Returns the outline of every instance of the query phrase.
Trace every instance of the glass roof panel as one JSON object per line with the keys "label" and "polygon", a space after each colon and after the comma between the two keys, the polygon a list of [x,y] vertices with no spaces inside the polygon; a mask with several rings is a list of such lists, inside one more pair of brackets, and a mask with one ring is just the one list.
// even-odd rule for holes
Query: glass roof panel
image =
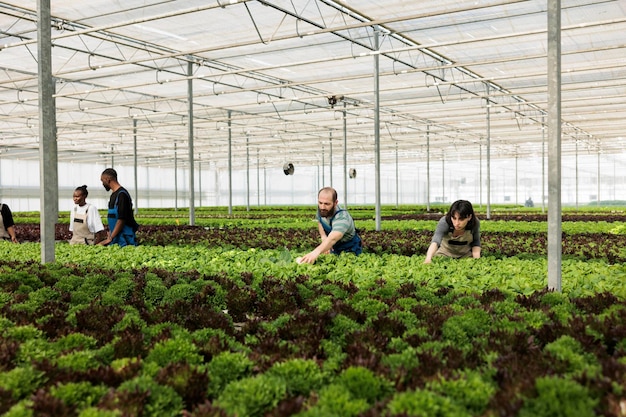
{"label": "glass roof panel", "polygon": [[[286,152],[302,163],[317,163],[319,148],[344,134],[344,123],[354,158],[372,158],[375,122],[375,63],[378,59],[381,152],[391,158],[396,147],[408,158],[423,159],[426,131],[430,132],[433,153],[450,152],[452,157],[475,157],[488,134],[499,157],[536,152],[541,143],[547,105],[547,20],[545,0],[479,0],[467,4],[456,0],[379,0],[339,1],[327,0],[203,1],[199,0],[114,2],[95,0],[85,3],[61,0],[52,2],[52,64],[56,85],[57,128],[60,160],[102,161],[102,154],[132,157],[134,150],[131,139],[135,135],[141,160],[158,160],[160,165],[174,164],[174,149],[188,142],[189,84],[193,87],[195,143],[198,155],[211,155],[217,166],[226,166],[228,140],[232,140],[235,164],[242,164],[246,139],[259,150],[261,160],[268,164],[279,164]],[[622,144],[626,63],[626,5],[623,1],[571,0],[562,5],[562,114],[565,137],[589,137],[595,146],[613,150]],[[37,148],[38,124],[36,1],[12,0],[0,4],[0,144],[15,150]],[[562,152],[573,152],[568,144]]]}

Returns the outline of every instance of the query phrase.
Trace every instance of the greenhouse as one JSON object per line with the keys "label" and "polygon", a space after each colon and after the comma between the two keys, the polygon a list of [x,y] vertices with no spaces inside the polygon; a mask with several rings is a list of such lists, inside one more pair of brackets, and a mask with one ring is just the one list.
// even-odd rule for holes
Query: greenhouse
{"label": "greenhouse", "polygon": [[[626,101],[626,2],[619,0],[419,0],[128,0],[122,1],[6,0],[0,8],[0,417],[166,417],[471,417],[626,417]],[[339,233],[326,218],[324,203],[341,216]],[[472,214],[451,209],[457,201],[473,203]],[[91,230],[94,212],[103,221],[99,231]],[[119,242],[128,227],[136,241]],[[439,252],[455,244],[466,253]],[[442,226],[449,229],[442,243],[436,239]],[[119,213],[137,219],[137,229]]]}
{"label": "greenhouse", "polygon": [[[207,2],[125,2],[123,6],[95,1],[86,7],[70,1],[50,2],[50,86],[55,116],[43,122],[55,127],[60,207],[66,207],[77,177],[98,186],[98,172],[111,165],[121,170],[127,187],[136,193],[138,207],[189,206],[192,193],[196,205],[292,203],[314,193],[322,185],[333,184],[347,202],[374,203],[378,186],[382,203],[450,202],[459,197],[500,203],[547,200],[548,162],[548,4],[538,1],[483,1],[460,5],[455,1],[421,2],[418,8],[401,1],[340,2],[321,0],[302,2],[230,1]],[[564,1],[560,21],[562,204],[577,205],[599,200],[622,199],[618,191],[625,184],[623,123],[624,71],[624,5],[621,1]],[[0,188],[3,200],[22,210],[38,210],[40,130],[40,92],[37,1],[2,3],[2,42]],[[284,176],[283,165],[292,163],[294,175]],[[350,168],[358,174],[350,179]]]}

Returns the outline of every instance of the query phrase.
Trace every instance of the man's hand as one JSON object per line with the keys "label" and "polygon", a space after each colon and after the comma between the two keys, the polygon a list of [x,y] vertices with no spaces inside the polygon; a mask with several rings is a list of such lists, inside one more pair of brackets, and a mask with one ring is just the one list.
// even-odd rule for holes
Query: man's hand
{"label": "man's hand", "polygon": [[319,256],[320,253],[316,250],[313,251],[301,257],[299,263],[303,264],[301,263],[313,264]]}
{"label": "man's hand", "polygon": [[97,245],[105,246],[111,243],[112,241],[111,234],[109,233],[111,232],[107,233],[107,237],[103,240],[97,243]]}

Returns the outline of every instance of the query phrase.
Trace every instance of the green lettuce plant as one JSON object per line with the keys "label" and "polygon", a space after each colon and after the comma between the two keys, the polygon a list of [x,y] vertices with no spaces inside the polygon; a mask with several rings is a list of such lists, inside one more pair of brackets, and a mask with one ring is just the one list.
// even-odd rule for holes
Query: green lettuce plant
{"label": "green lettuce plant", "polygon": [[264,416],[266,412],[274,408],[287,394],[287,388],[285,379],[266,374],[262,374],[253,376],[230,382],[221,393],[215,402],[217,406],[223,409],[230,415],[241,417],[260,417]]}
{"label": "green lettuce plant", "polygon": [[326,379],[326,376],[315,361],[296,358],[283,362],[278,362],[268,369],[267,374],[278,378],[282,378],[285,382],[288,395],[293,396],[301,395],[307,397],[313,391],[317,391],[322,386]]}
{"label": "green lettuce plant", "polygon": [[538,378],[535,385],[537,394],[535,397],[527,398],[524,403],[518,414],[519,417],[593,417],[597,415],[595,408],[599,402],[591,396],[589,389],[572,380],[552,376]]}

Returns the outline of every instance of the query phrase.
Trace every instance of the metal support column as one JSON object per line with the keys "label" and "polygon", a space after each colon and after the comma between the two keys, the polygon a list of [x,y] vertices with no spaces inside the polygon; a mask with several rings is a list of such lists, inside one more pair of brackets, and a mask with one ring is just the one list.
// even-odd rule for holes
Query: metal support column
{"label": "metal support column", "polygon": [[374,55],[373,53],[374,61],[374,125],[375,147],[375,225],[376,223],[375,231],[381,231],[381,185],[380,162],[380,79],[379,81],[380,73],[380,57],[379,53],[380,43],[380,26],[374,26]]}
{"label": "metal support column", "polygon": [[575,194],[576,208],[578,211],[579,205],[579,158],[578,149],[579,141],[580,140],[576,139],[575,160]]}
{"label": "metal support column", "polygon": [[486,212],[486,218],[489,219],[491,218],[491,176],[490,178],[491,170],[491,164],[490,157],[491,145],[490,114],[491,104],[489,96],[490,94],[490,89],[489,84],[486,84],[486,162],[487,166],[486,173],[486,187],[487,191]]}
{"label": "metal support column", "polygon": [[133,118],[133,137],[134,159],[134,190],[135,198],[133,210],[134,210],[134,215],[138,215],[138,208],[139,204],[138,203],[139,199],[138,184],[138,172],[137,137],[137,119]]}
{"label": "metal support column", "polygon": [[193,64],[190,59],[188,63],[188,80],[187,84],[188,88],[188,135],[189,167],[189,225],[195,225],[195,190],[194,179],[195,175],[194,166],[194,127],[193,98]]}
{"label": "metal support column", "polygon": [[601,158],[600,157],[601,153],[600,150],[599,145],[598,143],[597,158],[597,191],[596,206],[600,207],[601,193],[601,167],[600,162]]}
{"label": "metal support column", "polygon": [[198,204],[201,208],[203,204],[202,197],[202,162],[200,159],[201,155],[199,155],[198,166],[198,180],[199,200]]}
{"label": "metal support column", "polygon": [[231,215],[233,214],[232,199],[232,121],[231,119],[232,111],[228,109],[228,191],[229,195],[228,202],[228,214]]}
{"label": "metal support column", "polygon": [[323,144],[322,146],[322,152],[321,158],[322,156],[321,163],[321,186],[319,187],[320,189],[326,186],[325,179],[325,149]]}
{"label": "metal support column", "polygon": [[330,186],[333,187],[333,147],[332,140],[333,136],[332,131],[331,129],[329,132],[329,166],[330,182]]}
{"label": "metal support column", "polygon": [[177,211],[178,207],[178,166],[177,147],[177,143],[175,140],[174,145],[174,198],[175,202],[174,207],[175,211]]}
{"label": "metal support column", "polygon": [[348,180],[347,182],[348,177],[347,154],[347,113],[346,108],[347,104],[344,100],[343,104],[344,108],[342,113],[343,121],[343,155],[344,177],[344,196],[343,205],[346,209],[348,205],[348,195],[347,188]]}
{"label": "metal support column", "polygon": [[426,191],[427,200],[426,204],[427,208],[427,211],[430,211],[430,203],[431,199],[430,192],[430,124],[428,124],[426,134],[426,159],[427,157],[426,163],[427,167],[426,168],[426,187],[427,193]]}
{"label": "metal support column", "polygon": [[519,158],[516,149],[515,162],[515,204],[518,205],[519,205],[518,193],[518,160]]}
{"label": "metal support column", "polygon": [[52,76],[51,27],[50,0],[38,0],[37,6],[38,69],[39,75],[38,80],[39,86],[39,143],[40,175],[40,230],[41,252],[41,263],[53,262],[55,258],[55,243],[56,223],[58,219],[58,165],[56,117],[55,101],[54,97],[55,91],[55,83]]}
{"label": "metal support column", "polygon": [[482,197],[483,199],[483,181],[482,172],[483,168],[482,157],[482,144],[483,143],[479,144],[479,196],[480,206],[482,207],[483,202]]}
{"label": "metal support column", "polygon": [[445,203],[445,196],[446,192],[445,181],[445,155],[443,151],[442,152],[442,167],[441,165],[442,172],[441,176],[442,180],[442,203]]}
{"label": "metal support column", "polygon": [[548,52],[547,56],[548,72],[548,166],[549,173],[548,180],[548,288],[561,292],[562,227],[561,222],[561,7],[560,0],[548,0]]}
{"label": "metal support column", "polygon": [[249,143],[249,136],[247,133],[246,138],[246,211],[250,212],[250,166]]}
{"label": "metal support column", "polygon": [[395,146],[395,184],[396,198],[396,202],[395,207],[398,208],[399,206],[399,171],[398,150],[398,144],[396,141]]}
{"label": "metal support column", "polygon": [[545,135],[547,127],[545,121],[545,117],[542,116],[542,163],[541,186],[542,192],[541,199],[541,203],[542,213],[546,212],[545,211],[545,204],[546,196],[545,187],[546,179],[545,181],[546,176],[545,171],[545,157],[546,149],[545,151],[546,144]]}

